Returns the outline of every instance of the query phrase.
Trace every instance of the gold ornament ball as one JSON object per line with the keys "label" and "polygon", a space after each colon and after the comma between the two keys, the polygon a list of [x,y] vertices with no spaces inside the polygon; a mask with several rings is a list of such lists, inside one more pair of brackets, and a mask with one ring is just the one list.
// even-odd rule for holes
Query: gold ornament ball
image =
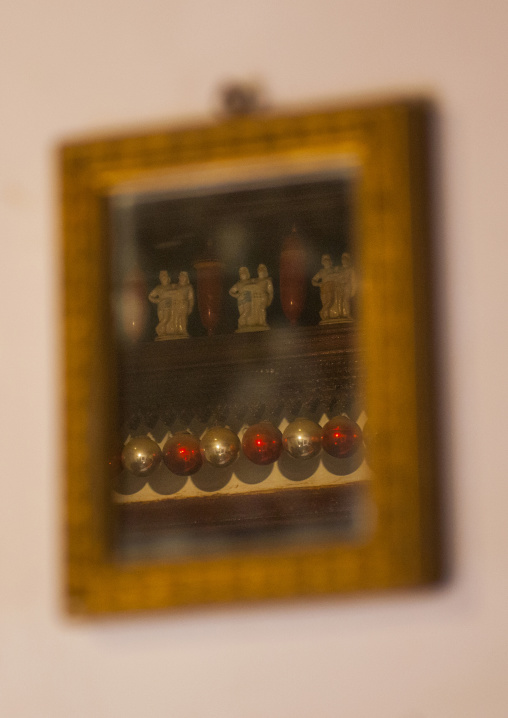
{"label": "gold ornament ball", "polygon": [[201,446],[204,457],[211,465],[222,468],[230,465],[237,459],[240,449],[240,442],[238,437],[234,432],[227,428],[219,426],[215,426],[207,430],[201,440]]}
{"label": "gold ornament ball", "polygon": [[121,458],[122,464],[126,470],[135,475],[141,477],[147,476],[154,472],[161,462],[162,455],[159,447],[156,442],[146,436],[138,436],[128,441],[123,449]]}
{"label": "gold ornament ball", "polygon": [[299,417],[290,423],[286,428],[283,434],[283,446],[287,453],[295,459],[309,459],[318,455],[321,451],[322,433],[322,428],[316,423],[303,417]]}

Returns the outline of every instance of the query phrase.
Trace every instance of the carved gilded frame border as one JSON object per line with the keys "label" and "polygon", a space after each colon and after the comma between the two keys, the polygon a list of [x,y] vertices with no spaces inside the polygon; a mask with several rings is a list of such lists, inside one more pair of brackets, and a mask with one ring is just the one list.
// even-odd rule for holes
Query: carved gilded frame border
{"label": "carved gilded frame border", "polygon": [[[415,586],[437,580],[441,574],[437,505],[429,297],[428,108],[424,103],[404,102],[358,108],[275,115],[266,114],[229,119],[214,123],[67,143],[60,151],[64,269],[65,421],[65,464],[66,606],[74,614],[93,614],[243,600],[249,600]],[[168,564],[114,564],[109,558],[109,488],[105,470],[114,405],[114,392],[109,384],[111,352],[106,311],[108,292],[108,248],[103,229],[104,198],[122,183],[141,180],[162,171],[241,159],[301,155],[354,155],[361,169],[358,221],[365,291],[362,333],[367,375],[366,392],[369,421],[381,429],[372,488],[377,510],[377,525],[372,539],[363,544],[342,544],[292,549],[271,556],[261,553]]]}

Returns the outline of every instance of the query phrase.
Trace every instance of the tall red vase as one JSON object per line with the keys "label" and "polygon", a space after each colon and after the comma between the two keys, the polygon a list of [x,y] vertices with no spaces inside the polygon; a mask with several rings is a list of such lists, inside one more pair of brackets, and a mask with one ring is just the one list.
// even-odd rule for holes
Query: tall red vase
{"label": "tall red vase", "polygon": [[212,335],[216,329],[220,319],[221,315],[223,292],[223,267],[222,263],[216,260],[203,260],[195,263],[195,267],[197,272],[197,300],[199,313],[201,321],[208,334]]}
{"label": "tall red vase", "polygon": [[280,283],[280,295],[283,312],[292,325],[296,325],[304,309],[307,289],[307,258],[304,245],[296,230],[295,226],[290,234],[284,239],[281,250],[279,271]]}

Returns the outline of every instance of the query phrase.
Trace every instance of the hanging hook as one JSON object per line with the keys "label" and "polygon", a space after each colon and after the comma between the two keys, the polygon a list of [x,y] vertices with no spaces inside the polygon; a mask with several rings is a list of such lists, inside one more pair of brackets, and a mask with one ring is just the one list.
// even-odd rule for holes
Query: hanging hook
{"label": "hanging hook", "polygon": [[255,82],[243,81],[229,81],[219,87],[218,96],[219,105],[223,114],[232,117],[242,116],[252,114],[261,110],[266,109],[266,101],[265,94],[259,84]]}

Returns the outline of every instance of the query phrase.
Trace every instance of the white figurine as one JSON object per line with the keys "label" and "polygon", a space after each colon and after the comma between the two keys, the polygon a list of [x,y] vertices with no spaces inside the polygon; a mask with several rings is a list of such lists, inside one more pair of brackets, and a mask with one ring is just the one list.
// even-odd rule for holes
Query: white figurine
{"label": "white figurine", "polygon": [[272,280],[268,275],[268,270],[264,264],[259,264],[258,269],[258,278],[251,278],[248,268],[242,266],[239,271],[239,281],[229,290],[229,294],[237,299],[239,315],[237,332],[262,331],[269,329],[266,319],[266,308],[272,304],[274,291]]}
{"label": "white figurine", "polygon": [[170,282],[169,274],[166,270],[162,270],[159,274],[160,284],[155,287],[150,293],[148,297],[149,301],[157,305],[157,312],[159,323],[155,329],[159,339],[169,333],[167,329],[171,320],[171,307],[172,303],[171,298],[172,286]]}
{"label": "white figurine", "polygon": [[247,267],[241,267],[239,270],[239,280],[229,291],[229,295],[237,299],[239,315],[238,324],[238,331],[247,331],[248,321],[251,310],[251,293],[248,287],[250,283],[250,273]]}
{"label": "white figurine", "polygon": [[351,259],[349,253],[342,253],[341,266],[333,266],[330,255],[325,253],[322,257],[322,269],[318,271],[312,280],[313,286],[319,287],[322,306],[320,313],[321,324],[352,321],[350,306],[350,301],[356,292],[356,276],[351,264]]}
{"label": "white figurine", "polygon": [[252,322],[253,326],[269,329],[266,319],[266,309],[272,304],[274,292],[272,279],[268,275],[267,265],[261,264],[258,267],[258,278],[253,280],[252,297]]}
{"label": "white figurine", "polygon": [[336,282],[337,304],[339,318],[343,321],[352,321],[350,299],[355,296],[357,285],[355,272],[351,265],[351,258],[349,253],[344,252],[341,257],[341,266],[335,269],[339,277]]}
{"label": "white figurine", "polygon": [[160,284],[151,291],[148,298],[152,303],[156,304],[159,322],[156,328],[156,341],[189,337],[187,330],[187,320],[194,306],[194,291],[189,281],[188,273],[184,271],[180,272],[178,284],[172,284],[167,271],[163,270],[159,273]]}
{"label": "white figurine", "polygon": [[330,319],[330,312],[331,308],[334,303],[334,295],[335,293],[332,275],[334,270],[331,258],[329,254],[323,254],[321,260],[323,268],[318,271],[312,279],[312,285],[320,288],[320,295],[322,306],[320,313],[322,321],[326,321]]}

